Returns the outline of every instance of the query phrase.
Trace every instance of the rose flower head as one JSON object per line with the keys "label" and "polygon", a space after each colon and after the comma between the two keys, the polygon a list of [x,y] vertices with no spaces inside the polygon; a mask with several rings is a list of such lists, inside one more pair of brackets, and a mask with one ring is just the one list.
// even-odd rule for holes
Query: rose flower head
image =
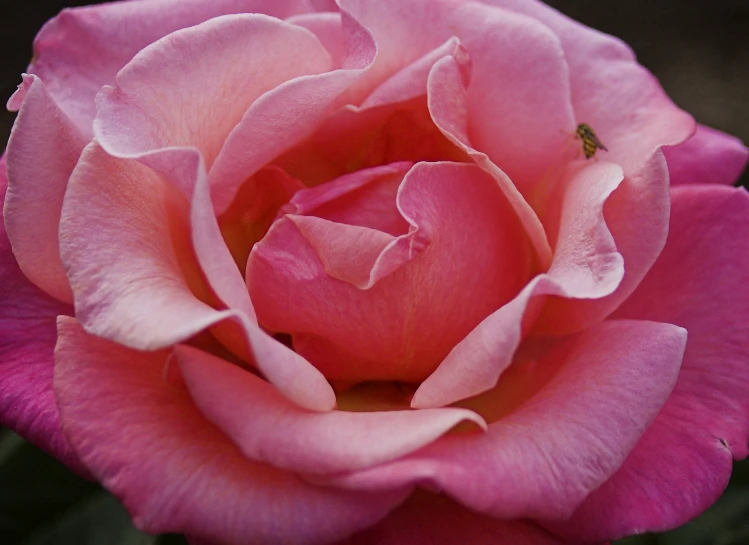
{"label": "rose flower head", "polygon": [[65,10],[40,30],[29,70],[7,107],[19,112],[2,162],[3,228],[0,242],[0,421],[115,494],[145,533],[183,532],[193,544],[601,544],[635,533],[673,529],[707,509],[727,485],[733,460],[747,456],[749,421],[749,194],[732,185],[747,162],[747,149],[735,138],[701,125],[673,104],[627,46],[532,0],[134,0]]}

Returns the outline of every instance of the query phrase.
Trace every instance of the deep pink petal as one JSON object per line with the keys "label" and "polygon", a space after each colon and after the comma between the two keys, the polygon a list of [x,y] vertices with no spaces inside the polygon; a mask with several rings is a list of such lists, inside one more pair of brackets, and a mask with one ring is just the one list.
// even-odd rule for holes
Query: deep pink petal
{"label": "deep pink petal", "polygon": [[505,518],[565,519],[588,494],[607,480],[620,466],[665,402],[677,377],[686,341],[686,331],[676,326],[651,321],[608,321],[576,336],[526,364],[530,366],[529,380],[551,372],[552,376],[538,393],[509,414],[490,424],[488,432],[482,435],[446,436],[418,452],[397,461],[334,479],[336,485],[369,490],[390,489],[398,484],[417,483],[443,491],[468,507],[490,515]]}
{"label": "deep pink petal", "polygon": [[207,353],[188,346],[179,346],[175,351],[187,388],[200,411],[230,437],[250,460],[267,463],[279,468],[306,474],[334,473],[360,469],[391,460],[414,451],[433,441],[462,422],[471,422],[485,429],[485,422],[470,410],[453,408],[418,411],[407,410],[376,412],[356,412],[334,411],[321,413],[304,410],[282,397],[273,386],[243,369]]}
{"label": "deep pink petal", "polygon": [[212,165],[230,133],[253,102],[264,93],[293,78],[327,71],[331,64],[330,56],[313,34],[305,29],[264,15],[245,14],[219,17],[196,26],[175,32],[144,49],[117,74],[114,87],[104,89],[97,99],[98,109],[94,127],[97,139],[107,151],[121,157],[136,157],[146,164],[178,180],[161,162],[159,151],[165,148],[193,147],[199,149],[208,167]]}
{"label": "deep pink petal", "polygon": [[230,205],[242,183],[250,176],[272,160],[312,136],[334,110],[343,105],[344,97],[352,85],[370,69],[377,51],[371,35],[354,20],[343,13],[342,28],[346,54],[342,69],[320,74],[301,77],[282,85],[260,97],[249,109],[229,135],[211,170],[209,178],[215,207],[218,213],[222,213]]}
{"label": "deep pink petal", "polygon": [[[322,261],[336,257],[332,251],[320,254],[313,247],[326,241],[321,237],[311,242],[289,217],[278,221],[251,253],[247,274],[250,293],[261,323],[270,330],[292,333],[296,350],[312,361],[329,378],[357,381],[367,379],[417,380],[425,378],[453,347],[485,317],[516,294],[531,272],[527,246],[519,224],[494,180],[473,165],[450,163],[418,163],[402,182],[397,197],[398,209],[411,226],[408,234],[397,238],[378,256],[371,273],[378,281],[364,290],[328,275]],[[321,234],[338,237],[355,234],[329,221]],[[460,290],[456,286],[470,286],[471,290]]]}
{"label": "deep pink petal", "polygon": [[672,189],[673,203],[669,239],[658,261],[631,297],[616,313],[617,317],[666,321],[686,328],[689,336],[681,371],[674,390],[665,406],[620,470],[585,502],[569,523],[554,529],[565,534],[593,539],[613,539],[642,531],[662,531],[679,526],[701,513],[719,497],[728,481],[732,469],[731,458],[740,459],[746,457],[749,438],[749,351],[747,347],[749,328],[744,317],[749,315],[749,221],[749,197],[745,190],[719,186],[686,186]]}
{"label": "deep pink petal", "polygon": [[424,381],[414,395],[412,406],[421,408],[443,406],[481,393],[494,387],[502,374],[512,363],[524,335],[523,324],[535,316],[532,298],[547,295],[554,295],[580,299],[600,298],[614,292],[624,275],[623,263],[603,216],[604,203],[623,180],[621,170],[616,164],[598,163],[582,168],[571,168],[559,185],[555,200],[558,204],[553,214],[555,225],[548,231],[556,234],[554,259],[547,273],[530,284],[512,301],[489,316],[452,349],[450,353],[433,374]]}
{"label": "deep pink petal", "polygon": [[54,99],[85,136],[90,137],[95,113],[94,98],[102,87],[113,83],[117,72],[131,60],[135,54],[153,42],[179,29],[190,27],[217,16],[235,13],[256,12],[282,18],[312,10],[308,0],[137,0],[126,2],[117,2],[64,10],[44,26],[35,40],[35,57],[27,72],[40,76]]}
{"label": "deep pink petal", "polygon": [[668,162],[671,185],[713,183],[730,185],[736,182],[749,161],[749,151],[738,138],[703,125],[698,125],[695,133],[685,142],[676,146],[663,148]]}
{"label": "deep pink petal", "polygon": [[576,545],[571,542],[561,540],[530,522],[493,519],[469,510],[441,495],[436,495],[424,492],[419,492],[414,494],[405,502],[375,526],[356,535],[337,545],[538,545]]}
{"label": "deep pink petal", "polygon": [[[73,315],[72,307],[54,299],[32,285],[20,270],[13,254],[2,223],[0,222],[0,315],[0,425],[7,426],[62,461],[72,469],[85,476],[87,472],[62,433],[57,405],[52,388],[54,368],[53,352],[56,339],[56,320],[58,315]],[[0,159],[0,203],[4,200],[7,184],[5,157]]]}
{"label": "deep pink petal", "polygon": [[39,78],[25,75],[19,92],[23,91],[24,98],[9,141],[7,154],[9,182],[4,211],[5,225],[17,260],[24,273],[33,283],[57,299],[72,303],[72,294],[60,259],[58,229],[63,199],[68,180],[86,143],[84,136],[58,107]]}
{"label": "deep pink petal", "polygon": [[79,454],[98,480],[124,503],[139,528],[150,533],[177,532],[225,545],[329,542],[346,536],[376,522],[405,497],[408,489],[378,494],[351,493],[309,485],[293,474],[245,459],[235,445],[201,415],[184,389],[163,381],[162,370],[168,354],[164,352],[139,352],[87,335],[73,319],[62,319],[59,324],[59,338],[56,354],[55,389],[60,405],[65,431]]}
{"label": "deep pink petal", "polygon": [[[240,300],[236,310],[218,311],[199,299],[192,290],[205,289],[201,274],[193,260],[187,205],[179,191],[137,161],[118,159],[108,155],[95,143],[88,146],[71,178],[63,209],[60,233],[61,251],[75,297],[77,317],[89,332],[139,350],[161,349],[182,341],[208,328],[229,320],[240,326],[241,342],[247,346],[255,364],[283,393],[303,406],[328,411],[335,403],[334,393],[320,373],[301,357],[260,330]],[[196,226],[206,230],[215,225],[205,211],[209,203],[204,193],[202,212],[196,207]],[[225,261],[221,271],[216,263],[210,272],[212,280],[221,280],[228,269]],[[227,285],[217,291],[223,295],[235,296],[238,292]],[[202,248],[219,237],[206,231],[207,240],[199,242]],[[210,259],[215,249],[202,256]],[[224,251],[220,258],[228,257]]]}
{"label": "deep pink petal", "polygon": [[636,175],[641,168],[648,168],[647,163],[658,146],[680,144],[691,135],[695,126],[694,120],[685,112],[676,107],[663,90],[655,77],[638,64],[631,49],[618,39],[582,25],[537,0],[480,0],[484,3],[518,12],[534,18],[548,26],[560,39],[569,68],[572,102],[577,122],[590,124],[607,148],[609,152],[600,152],[602,157],[623,167],[626,176]]}

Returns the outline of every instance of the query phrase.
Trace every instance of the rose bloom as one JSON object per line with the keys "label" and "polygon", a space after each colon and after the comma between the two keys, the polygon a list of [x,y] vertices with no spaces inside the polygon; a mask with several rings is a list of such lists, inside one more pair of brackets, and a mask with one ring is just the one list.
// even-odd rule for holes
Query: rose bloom
{"label": "rose bloom", "polygon": [[728,482],[733,460],[746,457],[749,423],[749,195],[732,186],[748,158],[740,141],[696,123],[672,103],[627,46],[532,0],[134,0],[64,11],[39,31],[33,60],[8,108],[19,111],[2,167],[4,233],[0,242],[0,421],[114,493],[144,532],[184,532],[192,544],[477,544],[540,545],[607,542],[627,535],[679,526],[712,505]]}

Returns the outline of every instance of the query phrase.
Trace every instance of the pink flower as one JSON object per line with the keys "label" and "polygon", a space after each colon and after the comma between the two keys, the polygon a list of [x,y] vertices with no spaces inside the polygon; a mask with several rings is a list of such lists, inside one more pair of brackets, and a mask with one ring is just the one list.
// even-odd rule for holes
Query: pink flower
{"label": "pink flower", "polygon": [[719,496],[730,476],[732,460],[746,457],[749,428],[749,195],[731,186],[747,161],[747,149],[734,138],[696,124],[673,104],[626,46],[531,0],[134,0],[65,11],[44,26],[37,39],[35,59],[8,107],[20,111],[8,146],[3,235],[0,242],[0,421],[110,489],[146,532],[185,532],[194,543],[232,545],[251,543],[520,544],[601,543],[634,533],[672,528],[699,514]]}

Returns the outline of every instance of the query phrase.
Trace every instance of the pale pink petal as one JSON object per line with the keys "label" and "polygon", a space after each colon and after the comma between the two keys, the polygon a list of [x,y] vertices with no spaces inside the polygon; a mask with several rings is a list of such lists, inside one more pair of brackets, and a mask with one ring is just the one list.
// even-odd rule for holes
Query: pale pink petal
{"label": "pale pink petal", "polygon": [[749,161],[749,151],[738,138],[709,127],[699,124],[695,133],[687,141],[675,146],[664,147],[664,153],[668,162],[671,185],[713,183],[730,185],[736,182]]}
{"label": "pale pink petal", "polygon": [[368,71],[376,55],[376,48],[369,33],[344,13],[341,18],[346,54],[342,69],[322,74],[300,77],[286,83],[260,97],[250,108],[229,135],[209,174],[209,179],[215,208],[219,214],[227,209],[241,185],[246,179],[272,160],[312,136],[325,120],[341,103],[345,94],[354,82]]}
{"label": "pale pink petal", "polygon": [[379,494],[363,494],[316,487],[285,471],[247,460],[233,443],[200,414],[183,387],[165,383],[161,375],[167,352],[137,352],[86,334],[73,319],[62,319],[59,324],[59,338],[56,354],[55,390],[59,401],[65,430],[76,450],[98,480],[121,500],[132,516],[137,527],[150,533],[177,532],[225,545],[331,542],[377,522],[406,496],[408,488]]}
{"label": "pale pink petal", "polygon": [[53,98],[86,137],[90,137],[95,113],[94,98],[103,86],[112,84],[118,71],[130,61],[136,53],[153,42],[179,29],[190,27],[217,16],[235,13],[256,12],[282,18],[313,10],[308,0],[138,0],[126,2],[115,2],[65,10],[42,28],[35,40],[35,57],[27,72],[40,76],[45,83]]}
{"label": "pale pink petal", "polygon": [[430,443],[462,422],[471,422],[485,430],[485,422],[470,410],[453,408],[418,411],[406,410],[375,412],[357,412],[335,411],[320,413],[299,408],[280,395],[273,386],[245,370],[198,349],[183,345],[174,349],[187,387],[200,411],[230,437],[250,460],[267,463],[279,468],[306,474],[336,473],[361,469],[408,454]]}
{"label": "pale pink petal", "polygon": [[548,28],[531,18],[476,3],[467,3],[455,11],[454,17],[456,21],[454,29],[467,51],[472,63],[471,77],[467,87],[467,106],[468,137],[473,146],[485,154],[510,177],[527,199],[537,184],[550,184],[557,167],[569,149],[570,137],[576,126],[570,95],[569,72],[559,40]]}
{"label": "pale pink petal", "polygon": [[286,22],[303,27],[311,31],[318,39],[326,49],[331,56],[332,60],[332,66],[337,69],[342,67],[345,61],[347,54],[340,13],[334,12],[324,12],[320,13],[309,13],[297,15],[287,18]]}
{"label": "pale pink petal", "polygon": [[668,169],[664,156],[657,150],[635,174],[625,174],[624,180],[607,200],[604,209],[604,221],[613,238],[617,251],[624,259],[624,276],[615,291],[609,295],[595,299],[572,299],[562,294],[547,300],[542,313],[534,327],[535,333],[557,335],[579,331],[602,320],[621,304],[632,292],[655,261],[664,246],[669,229],[668,216],[670,205]]}
{"label": "pale pink petal", "polygon": [[577,122],[590,124],[609,151],[600,153],[606,160],[622,165],[626,176],[637,175],[641,168],[648,168],[648,162],[658,146],[680,144],[692,134],[695,124],[691,116],[674,105],[662,89],[656,78],[636,62],[635,55],[629,47],[618,39],[582,25],[537,0],[481,0],[483,3],[507,9],[533,17],[548,26],[560,39],[569,68],[572,102]]}
{"label": "pale pink petal", "polygon": [[[61,251],[75,297],[77,317],[89,332],[139,350],[160,349],[182,341],[208,328],[229,320],[236,324],[256,366],[286,395],[303,406],[328,411],[335,403],[334,393],[322,375],[300,356],[262,332],[247,314],[248,309],[217,311],[193,294],[206,289],[197,263],[193,262],[187,204],[178,190],[136,161],[119,159],[108,155],[94,142],[88,146],[71,178],[63,209],[60,229]],[[196,226],[209,230],[211,220],[204,210],[210,204],[204,197],[201,208],[196,208]],[[204,247],[218,236],[207,232],[198,237],[204,259],[222,251]],[[212,280],[220,280],[229,267],[225,260],[220,271],[217,263],[209,270]],[[237,290],[224,286],[218,291],[229,298],[237,296]],[[250,302],[240,300],[236,305],[241,309]]]}
{"label": "pale pink petal", "polygon": [[449,435],[403,459],[333,479],[335,485],[368,490],[384,490],[408,483],[417,483],[443,491],[468,507],[490,515],[505,518],[565,519],[588,494],[606,481],[619,467],[663,406],[676,380],[686,342],[686,331],[676,326],[655,322],[618,320],[603,323],[558,344],[536,360],[526,363],[534,369],[527,380],[534,381],[540,375],[551,373],[551,377],[538,393],[513,411],[489,425],[489,430],[483,435]]}
{"label": "pale pink petal", "polygon": [[536,257],[541,268],[547,268],[551,262],[552,252],[542,224],[536,213],[507,175],[489,159],[487,155],[475,149],[470,143],[468,135],[468,95],[463,76],[464,70],[459,63],[467,61],[460,57],[444,57],[433,66],[428,79],[428,104],[430,113],[435,124],[452,143],[471,157],[476,164],[492,176],[507,198],[526,231],[536,253]]}
{"label": "pale pink petal", "polygon": [[106,87],[97,98],[98,109],[94,127],[97,139],[108,152],[120,157],[134,157],[180,183],[172,161],[163,161],[161,150],[176,152],[185,147],[198,149],[209,169],[230,133],[253,102],[264,93],[293,78],[327,71],[331,64],[330,56],[313,34],[305,29],[264,15],[244,14],[218,17],[196,26],[175,32],[144,49],[117,74],[114,87]]}
{"label": "pale pink petal", "polygon": [[623,179],[621,170],[616,164],[598,163],[581,168],[571,168],[559,185],[557,194],[558,208],[552,215],[557,225],[548,230],[556,234],[554,259],[547,274],[528,285],[518,297],[488,317],[455,346],[434,373],[421,384],[412,401],[412,406],[421,408],[443,406],[481,393],[494,387],[505,369],[511,365],[523,335],[523,322],[532,320],[535,308],[529,306],[532,297],[547,295],[561,295],[568,298],[595,298],[608,295],[616,289],[625,273],[623,263],[603,216],[604,204]]}
{"label": "pale pink petal", "polygon": [[[527,245],[519,224],[493,179],[473,165],[450,163],[418,163],[406,176],[397,195],[398,209],[411,226],[410,233],[398,238],[392,255],[382,252],[380,265],[386,269],[396,262],[402,265],[365,290],[331,277],[325,270],[319,254],[289,218],[278,221],[251,253],[247,273],[248,286],[260,323],[271,330],[292,333],[295,349],[316,365],[329,378],[358,381],[364,379],[423,380],[464,336],[489,314],[513,297],[531,274]],[[377,262],[371,273],[378,278]],[[458,286],[471,286],[469,291]]]}
{"label": "pale pink petal", "polygon": [[86,143],[85,138],[55,103],[37,76],[24,75],[24,81],[21,87],[24,97],[8,145],[7,156],[8,160],[9,182],[4,211],[5,225],[17,260],[25,275],[35,284],[49,294],[64,302],[72,303],[72,294],[60,258],[58,234],[61,207],[68,180]]}
{"label": "pale pink petal", "polygon": [[[56,320],[58,315],[72,315],[74,308],[50,297],[31,284],[20,270],[13,254],[2,223],[0,222],[0,315],[0,425],[11,428],[33,443],[42,448],[82,475],[88,474],[62,433],[57,405],[52,388],[54,368],[53,352],[56,339]],[[4,155],[0,160],[0,203],[5,195],[7,181]]]}
{"label": "pale pink petal", "polygon": [[636,532],[666,530],[681,525],[701,513],[719,497],[728,481],[731,471],[731,458],[741,459],[746,456],[749,437],[749,352],[747,345],[749,326],[744,318],[749,314],[749,226],[749,197],[745,190],[719,186],[686,186],[672,189],[673,207],[668,241],[659,259],[635,292],[613,316],[619,317],[665,321],[687,328],[689,336],[681,371],[674,390],[665,406],[620,470],[585,502],[568,524],[555,529],[571,535],[593,539],[613,539]]}
{"label": "pale pink petal", "polygon": [[376,525],[337,545],[535,545],[577,545],[572,542],[561,540],[531,522],[494,519],[467,509],[442,495],[437,495],[424,492],[417,492]]}

